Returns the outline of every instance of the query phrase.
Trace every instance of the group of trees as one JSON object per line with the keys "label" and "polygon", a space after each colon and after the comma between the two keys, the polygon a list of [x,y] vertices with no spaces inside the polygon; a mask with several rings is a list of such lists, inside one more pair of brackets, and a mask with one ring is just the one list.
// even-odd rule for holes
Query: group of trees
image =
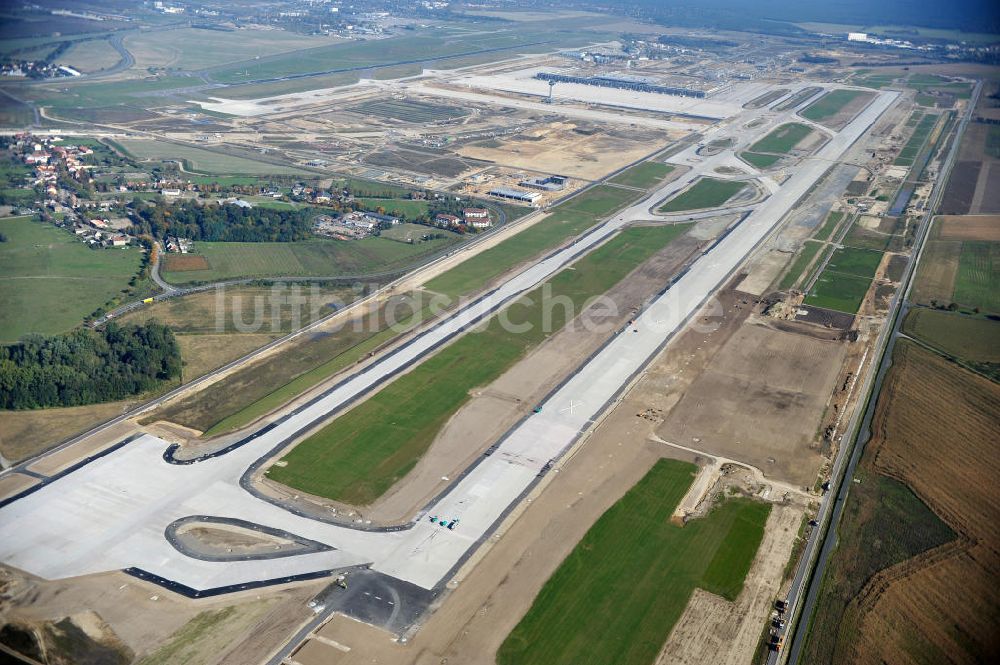
{"label": "group of trees", "polygon": [[148,234],[161,239],[169,235],[200,241],[257,242],[291,242],[311,237],[311,212],[304,209],[275,209],[258,207],[248,208],[232,204],[205,203],[192,200],[170,203],[161,200],[151,206],[137,199],[132,206],[133,232],[139,235]]}
{"label": "group of trees", "polygon": [[181,373],[181,357],[179,347],[171,330],[166,326],[153,321],[141,325],[118,325],[110,322],[101,332],[84,328],[62,335],[47,337],[34,334],[13,345],[0,347],[0,409],[27,409],[58,406],[73,406],[119,400],[156,388],[163,382],[178,378]]}

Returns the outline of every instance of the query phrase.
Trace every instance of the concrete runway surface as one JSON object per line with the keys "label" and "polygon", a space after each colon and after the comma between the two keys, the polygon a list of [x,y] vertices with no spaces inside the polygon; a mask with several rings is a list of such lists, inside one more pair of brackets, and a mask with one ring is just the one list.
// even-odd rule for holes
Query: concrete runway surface
{"label": "concrete runway surface", "polygon": [[[701,175],[720,177],[713,169],[736,162],[735,153],[794,116],[793,111],[748,110],[707,131],[706,140],[732,135],[738,144],[712,157],[697,156],[694,145],[668,161],[692,167],[690,171],[560,250],[556,251],[317,399],[248,438],[224,454],[185,464],[169,463],[163,455],[168,443],[146,434],[78,468],[0,505],[0,561],[49,580],[122,569],[191,595],[222,592],[366,565],[385,576],[428,590],[439,589],[539,479],[547,464],[565,452],[770,232],[808,189],[894,102],[898,93],[882,91],[849,125],[798,166],[781,187],[766,186],[771,193],[653,301],[629,328],[618,333],[545,399],[541,412],[525,418],[505,435],[492,455],[484,457],[416,515],[413,523],[394,531],[358,528],[302,517],[251,494],[239,484],[250,466],[280,450],[301,431],[343,409],[519,295],[538,284],[633,221],[652,219],[651,208]],[[170,523],[193,514],[244,520],[328,545],[333,549],[263,559],[208,561],[183,555],[163,535]],[[454,531],[430,523],[428,514],[461,521]],[[757,116],[767,121],[750,131],[743,126]]]}

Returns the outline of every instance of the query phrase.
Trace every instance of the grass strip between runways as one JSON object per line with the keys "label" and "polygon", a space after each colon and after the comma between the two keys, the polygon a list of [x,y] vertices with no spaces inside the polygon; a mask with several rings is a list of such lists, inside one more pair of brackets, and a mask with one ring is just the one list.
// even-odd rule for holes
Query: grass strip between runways
{"label": "grass strip between runways", "polygon": [[671,522],[671,515],[693,481],[696,466],[684,461],[662,459],[594,524],[539,592],[531,608],[498,649],[498,665],[651,665],[688,603],[696,586],[731,601],[737,598],[758,549],[771,508],[770,504],[743,498],[726,499],[703,518],[694,519],[679,527]]}
{"label": "grass strip between runways", "polygon": [[558,245],[570,237],[578,235],[623,206],[642,196],[641,192],[604,185],[592,188],[553,208],[551,215],[427,282],[425,287],[432,291],[455,297],[482,289],[492,280],[514,266]]}
{"label": "grass strip between runways", "polygon": [[[569,321],[567,307],[557,306],[547,312],[541,297],[544,284],[511,304],[505,312],[512,329],[527,328],[523,333],[508,332],[495,316],[481,330],[468,333],[293,448],[284,459],[284,466],[274,465],[266,472],[269,478],[298,490],[354,505],[369,505],[414,467],[448,419],[469,399],[472,388],[489,384],[550,335],[561,329]],[[629,228],[547,282],[553,297],[569,298],[575,312],[581,312],[589,300],[606,292],[643,262],[687,230],[689,225]],[[550,322],[543,326],[544,316],[549,315]]]}

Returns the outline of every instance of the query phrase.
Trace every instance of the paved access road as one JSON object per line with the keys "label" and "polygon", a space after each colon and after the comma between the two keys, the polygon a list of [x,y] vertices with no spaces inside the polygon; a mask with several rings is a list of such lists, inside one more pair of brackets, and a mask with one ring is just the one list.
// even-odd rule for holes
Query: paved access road
{"label": "paved access road", "polygon": [[[176,589],[198,591],[245,588],[268,580],[281,580],[366,564],[380,573],[426,589],[439,588],[533,486],[552,460],[558,458],[623,391],[630,381],[773,230],[792,207],[894,101],[898,93],[882,91],[862,113],[731,230],[718,240],[642,313],[633,327],[619,333],[546,399],[541,412],[525,419],[507,433],[491,456],[483,458],[420,513],[413,524],[401,529],[377,531],[299,516],[247,492],[240,484],[248,469],[275,454],[311,425],[330,417],[409,367],[634,221],[651,219],[650,209],[703,174],[732,163],[733,154],[791,117],[788,112],[750,111],[712,131],[722,135],[731,130],[737,142],[734,148],[710,157],[698,156],[694,145],[670,160],[691,167],[683,176],[516,275],[497,288],[306,404],[215,456],[184,464],[169,462],[165,442],[147,434],[71,472],[44,482],[37,490],[0,505],[0,560],[45,578],[59,578],[125,568]],[[328,545],[334,549],[285,557],[227,562],[195,560],[178,552],[163,535],[168,525],[191,514],[246,520]],[[454,531],[432,524],[426,515],[461,520]],[[766,121],[749,132],[741,125],[756,116]]]}

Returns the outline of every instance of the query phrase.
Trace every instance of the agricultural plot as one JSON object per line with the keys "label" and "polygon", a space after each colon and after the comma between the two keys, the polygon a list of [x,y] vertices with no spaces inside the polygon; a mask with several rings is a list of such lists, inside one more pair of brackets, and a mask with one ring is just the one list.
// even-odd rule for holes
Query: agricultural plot
{"label": "agricultural plot", "polygon": [[244,277],[268,277],[291,276],[316,277],[359,276],[403,269],[459,241],[462,236],[448,231],[436,230],[440,237],[411,245],[377,237],[371,237],[353,241],[313,240],[289,243],[277,242],[198,242],[195,247],[197,254],[187,256],[203,257],[208,263],[208,269],[187,269],[174,272],[170,263],[165,266],[164,278],[173,283],[211,282]]}
{"label": "agricultural plot", "polygon": [[510,327],[497,318],[491,319],[483,331],[466,334],[290,450],[283,459],[284,464],[270,467],[268,477],[289,487],[352,505],[370,505],[412,469],[434,441],[443,424],[469,399],[472,388],[489,385],[531,350],[568,322],[566,307],[552,313],[549,325],[543,324],[546,308],[540,295],[542,288],[551,288],[552,298],[566,299],[573,303],[572,311],[580,312],[588,299],[605,292],[669,242],[687,230],[687,226],[629,228],[506,309]]}
{"label": "agricultural plot", "polygon": [[836,250],[803,302],[807,304],[852,314],[857,312],[866,294],[882,258],[882,253],[868,250],[844,247]]}
{"label": "agricultural plot", "polygon": [[959,313],[923,308],[918,308],[910,311],[903,325],[904,332],[964,362],[974,364],[1000,364],[1000,321],[975,317]]}
{"label": "agricultural plot", "polygon": [[873,93],[854,90],[839,89],[829,92],[811,104],[799,113],[802,117],[831,126],[837,127],[845,124],[873,98]]}
{"label": "agricultural plot", "polygon": [[991,312],[1000,312],[1000,242],[964,241],[962,245],[954,288],[953,301],[968,307],[978,308]]}
{"label": "agricultural plot", "polygon": [[449,106],[409,100],[378,99],[363,102],[345,109],[365,115],[397,120],[405,122],[423,124],[449,120],[464,117],[468,113],[463,109]]}
{"label": "agricultural plot", "polygon": [[478,291],[506,271],[546,250],[557,246],[570,237],[578,235],[623,206],[639,197],[639,193],[618,187],[596,186],[556,207],[548,217],[491,248],[486,250],[427,282],[424,288],[453,297]]}
{"label": "agricultural plot", "polygon": [[659,213],[668,213],[719,207],[724,205],[739,194],[748,189],[748,183],[741,181],[722,180],[708,177],[703,177],[696,180],[695,184],[669,200],[658,208]]}
{"label": "agricultural plot", "polygon": [[997,455],[996,423],[1000,417],[1000,386],[963,369],[913,343],[902,340],[896,346],[892,365],[878,400],[872,432],[846,504],[837,547],[827,569],[802,660],[812,663],[869,662],[983,662],[991,658],[996,642],[995,586],[997,487],[992,478],[992,466],[982,462]]}
{"label": "agricultural plot", "polygon": [[217,173],[229,176],[234,174],[251,175],[297,175],[303,172],[293,167],[275,165],[187,146],[146,139],[116,139],[113,143],[129,156],[140,161],[156,161],[175,160],[183,162],[186,169],[207,174]]}
{"label": "agricultural plot", "polygon": [[496,652],[499,665],[567,665],[583,663],[614,663],[618,665],[647,665],[653,662],[667,637],[697,587],[731,600],[737,597],[761,540],[771,505],[746,499],[726,499],[703,518],[691,520],[682,527],[671,523],[670,516],[690,485],[695,466],[685,462],[662,459],[594,524],[541,590],[530,609]]}
{"label": "agricultural plot", "polygon": [[70,233],[27,217],[0,218],[0,230],[8,239],[0,244],[0,342],[12,342],[29,333],[53,334],[66,331],[80,324],[85,317],[120,293],[139,269],[141,254],[138,248],[90,249]]}
{"label": "agricultural plot", "polygon": [[672,172],[675,167],[661,162],[643,162],[627,169],[609,180],[611,183],[644,189],[648,189],[658,184]]}

